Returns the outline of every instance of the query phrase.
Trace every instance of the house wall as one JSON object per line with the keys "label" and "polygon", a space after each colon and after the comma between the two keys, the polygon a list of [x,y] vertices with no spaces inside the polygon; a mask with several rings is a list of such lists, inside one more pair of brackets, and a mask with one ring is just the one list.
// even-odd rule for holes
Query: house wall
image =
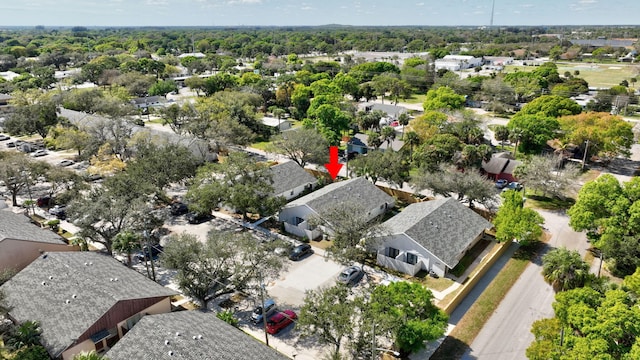
{"label": "house wall", "polygon": [[44,252],[78,251],[79,247],[61,243],[57,244],[23,240],[5,239],[0,242],[0,271],[8,269],[15,269],[17,272],[23,269]]}
{"label": "house wall", "polygon": [[[397,266],[397,270],[414,276],[418,270],[433,271],[440,276],[444,276],[449,268],[438,258],[429,251],[404,234],[397,234],[383,240],[383,244],[378,252],[378,264],[385,266]],[[417,255],[418,261],[415,265],[420,265],[419,269],[413,273],[405,271],[401,268],[408,268],[412,269],[413,265],[406,263],[406,256],[409,252]],[[390,257],[386,256],[388,247],[397,249],[400,251],[399,255],[395,258],[396,262],[389,261]],[[402,262],[406,265],[396,263]],[[381,254],[383,257],[381,260]]]}
{"label": "house wall", "polygon": [[74,356],[82,352],[88,352],[95,351],[95,345],[91,339],[88,339],[68,349],[62,353],[62,360],[72,360]]}
{"label": "house wall", "polygon": [[310,186],[312,190],[315,184],[316,183],[309,183],[302,185],[290,190],[277,195],[275,196],[280,196],[284,197],[287,201],[297,197],[306,190],[308,186]]}
{"label": "house wall", "polygon": [[[104,329],[116,329],[119,340],[124,334],[122,326],[126,324],[126,320],[139,313],[151,315],[171,312],[171,301],[169,297],[163,297],[161,298],[154,298],[120,301],[113,307],[99,320],[82,335],[79,339],[80,343],[62,352],[62,360],[72,360],[74,356],[82,352],[89,352],[97,349],[90,336]],[[127,309],[132,309],[150,303],[152,304],[128,316],[118,318],[118,316],[127,313]],[[115,320],[112,326],[109,324],[103,325],[108,320]]]}

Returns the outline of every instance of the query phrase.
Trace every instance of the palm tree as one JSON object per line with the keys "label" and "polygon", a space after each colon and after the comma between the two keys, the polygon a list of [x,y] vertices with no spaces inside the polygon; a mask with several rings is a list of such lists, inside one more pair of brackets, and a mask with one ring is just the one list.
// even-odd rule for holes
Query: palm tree
{"label": "palm tree", "polygon": [[94,351],[90,351],[92,352],[82,352],[78,354],[73,357],[73,360],[107,360],[107,358],[103,357]]}
{"label": "palm tree", "polygon": [[390,147],[391,143],[395,138],[396,134],[395,135],[395,130],[390,126],[386,126],[381,129],[381,134],[382,140],[383,142],[387,142],[387,146]]}
{"label": "palm tree", "polygon": [[140,247],[140,235],[129,231],[125,231],[119,233],[115,238],[112,246],[113,250],[119,251],[127,253],[127,258],[129,268],[132,266],[132,252],[136,250]]}
{"label": "palm tree", "polygon": [[39,345],[40,341],[41,330],[38,323],[34,321],[27,321],[11,330],[8,337],[6,341],[6,345],[15,350],[28,346]]}
{"label": "palm tree", "polygon": [[543,266],[543,275],[545,280],[552,285],[555,291],[564,291],[584,286],[589,276],[589,267],[582,259],[580,255],[577,251],[571,251],[563,247],[561,248],[553,249],[543,256],[542,260]]}
{"label": "palm tree", "polygon": [[504,149],[504,141],[509,140],[510,135],[510,131],[509,130],[506,126],[502,125],[499,125],[494,129],[495,139],[501,142],[501,148]]}
{"label": "palm tree", "polygon": [[410,148],[410,158],[412,162],[413,160],[413,153],[414,147],[420,144],[420,138],[416,132],[414,131],[409,131],[406,135],[405,144],[409,146]]}
{"label": "palm tree", "polygon": [[402,139],[404,139],[404,134],[405,126],[408,125],[408,124],[410,120],[410,116],[405,111],[398,116],[398,122],[401,126],[402,124]]}

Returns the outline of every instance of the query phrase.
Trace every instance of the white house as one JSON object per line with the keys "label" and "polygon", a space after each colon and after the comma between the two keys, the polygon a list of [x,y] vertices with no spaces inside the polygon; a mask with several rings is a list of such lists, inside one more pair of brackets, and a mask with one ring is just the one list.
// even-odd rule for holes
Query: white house
{"label": "white house", "polygon": [[295,198],[304,192],[313,190],[317,184],[317,179],[293,161],[288,161],[272,166],[270,169],[272,173],[272,178],[274,191],[273,192],[274,196],[281,196],[288,200]]}
{"label": "white house", "polygon": [[297,236],[315,239],[323,234],[322,229],[313,226],[308,222],[313,217],[321,218],[322,214],[341,202],[354,202],[366,212],[366,219],[371,220],[392,208],[395,203],[394,198],[385,193],[363,177],[351,179],[333,183],[289,203],[279,212],[279,221],[284,222],[286,231]]}
{"label": "white house", "polygon": [[472,68],[483,65],[483,59],[465,55],[447,55],[441,59],[435,60],[435,66],[436,70],[441,69],[446,69],[452,71],[457,71]]}
{"label": "white house", "polygon": [[281,119],[270,117],[263,117],[262,119],[262,123],[267,126],[269,127],[278,129],[280,131],[284,131],[289,129],[293,126],[292,125],[291,121],[287,119]]}
{"label": "white house", "polygon": [[381,237],[382,243],[377,253],[377,262],[381,265],[410,275],[414,275],[421,270],[432,271],[440,276],[444,276],[448,270],[454,268],[467,251],[481,239],[485,231],[491,228],[492,224],[476,213],[453,198],[446,198],[411,204],[398,214],[384,223],[383,227],[389,234]]}

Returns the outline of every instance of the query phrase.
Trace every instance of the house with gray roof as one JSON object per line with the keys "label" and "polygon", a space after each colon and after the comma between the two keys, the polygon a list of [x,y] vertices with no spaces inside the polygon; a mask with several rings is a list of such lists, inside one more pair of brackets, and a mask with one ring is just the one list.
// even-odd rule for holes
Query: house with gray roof
{"label": "house with gray roof", "polygon": [[410,275],[414,275],[421,270],[432,271],[443,277],[448,271],[456,266],[467,250],[474,246],[482,237],[485,231],[493,227],[491,223],[453,198],[445,198],[412,204],[383,224],[387,235],[381,237],[381,245],[377,253],[377,262],[381,265]]}
{"label": "house with gray roof", "polygon": [[299,196],[304,192],[313,190],[317,184],[317,179],[293,161],[288,161],[273,166],[270,168],[272,175],[272,179],[274,191],[273,192],[274,196],[281,196],[288,200],[292,199]]}
{"label": "house with gray roof", "polygon": [[[377,150],[368,143],[368,134],[358,133],[351,137],[347,145],[347,152],[352,153],[356,152],[360,154],[367,154],[371,150]],[[396,138],[389,142],[385,141],[376,149],[383,151],[390,149],[394,151],[399,151],[404,145],[404,141]]]}
{"label": "house with gray roof", "polygon": [[178,293],[153,282],[143,275],[127,267],[110,256],[94,252],[51,252],[42,255],[0,287],[10,308],[9,318],[16,323],[22,323],[28,321],[37,321],[42,331],[41,342],[52,358],[66,360],[83,351],[88,352],[94,350],[101,354],[112,346],[145,315],[171,312],[171,297]]}
{"label": "house with gray roof", "polygon": [[521,161],[513,159],[510,152],[501,152],[499,153],[494,153],[489,161],[483,161],[481,167],[482,171],[490,178],[494,180],[504,179],[510,182],[517,181],[513,174],[517,166],[521,164]]}
{"label": "house with gray roof", "polygon": [[352,202],[362,209],[367,219],[371,220],[383,214],[395,205],[395,199],[384,192],[363,177],[356,178],[332,183],[318,190],[288,203],[279,213],[279,221],[284,222],[286,231],[297,236],[315,239],[323,235],[322,228],[312,226],[308,221],[314,217],[319,218],[325,213],[341,202]]}
{"label": "house with gray roof", "polygon": [[172,313],[146,316],[111,349],[106,353],[106,357],[111,360],[150,359],[160,360],[171,359],[199,360],[203,359],[216,360],[239,359],[284,360],[289,358],[269,347],[247,334],[219,319],[212,313],[206,313],[198,311],[181,311]]}
{"label": "house with gray roof", "polygon": [[80,250],[78,246],[69,245],[67,240],[50,230],[42,227],[31,222],[31,219],[23,214],[14,213],[8,210],[0,210],[0,271],[11,269],[17,271],[21,270],[45,252],[70,251],[75,251]]}

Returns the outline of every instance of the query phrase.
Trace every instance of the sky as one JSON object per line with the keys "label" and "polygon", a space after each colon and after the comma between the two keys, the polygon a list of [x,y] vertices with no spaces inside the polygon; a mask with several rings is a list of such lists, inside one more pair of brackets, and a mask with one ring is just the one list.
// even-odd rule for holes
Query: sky
{"label": "sky", "polygon": [[344,25],[399,25],[454,26],[458,25],[481,26],[490,24],[492,4],[495,1],[493,25],[640,25],[640,0],[316,0],[0,0],[0,26],[224,26],[282,26],[339,24]]}

